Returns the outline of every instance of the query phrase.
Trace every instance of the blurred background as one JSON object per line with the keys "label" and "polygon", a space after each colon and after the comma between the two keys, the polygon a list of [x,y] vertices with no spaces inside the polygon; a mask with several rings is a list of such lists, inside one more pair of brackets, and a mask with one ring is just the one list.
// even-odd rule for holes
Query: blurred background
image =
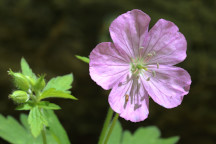
{"label": "blurred background", "polygon": [[[61,106],[63,110],[55,111],[66,130],[72,143],[77,144],[83,144],[87,143],[94,144],[97,142],[109,104],[107,100],[109,92],[104,90],[91,80],[89,74],[88,65],[76,59],[74,55],[88,56],[91,51],[99,42],[106,41],[111,41],[108,29],[111,21],[119,15],[133,9],[140,9],[146,13],[151,17],[150,28],[154,25],[158,19],[163,18],[174,22],[185,36],[188,42],[187,59],[182,63],[178,65],[184,68],[191,74],[192,82],[190,93],[184,99],[182,105],[173,109],[166,109],[158,105],[150,99],[150,115],[145,121],[138,123],[132,123],[120,118],[123,128],[133,131],[141,126],[156,125],[162,131],[162,137],[168,137],[177,135],[181,136],[179,144],[214,144],[216,141],[216,116],[215,112],[216,92],[216,41],[215,37],[216,31],[216,1],[214,0],[153,0],[92,0],[33,0],[0,0],[0,91],[1,95],[0,100],[0,113],[4,115],[11,115],[18,119],[21,111],[14,111],[15,105],[12,101],[8,99],[8,96],[14,88],[10,78],[6,72],[10,68],[15,71],[19,71],[21,56],[25,57],[36,74],[47,74],[46,80],[59,75],[64,75],[72,72],[74,75],[72,94],[77,97],[80,101],[73,101],[61,99],[50,100]],[[7,143],[0,139],[0,143]]]}

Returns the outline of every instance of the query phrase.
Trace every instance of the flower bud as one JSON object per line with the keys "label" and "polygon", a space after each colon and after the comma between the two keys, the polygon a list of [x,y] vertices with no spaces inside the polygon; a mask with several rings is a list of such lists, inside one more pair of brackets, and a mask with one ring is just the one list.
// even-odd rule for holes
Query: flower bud
{"label": "flower bud", "polygon": [[25,77],[28,79],[28,80],[31,86],[33,87],[35,84],[36,83],[34,79],[28,76]]}
{"label": "flower bud", "polygon": [[30,84],[28,80],[25,75],[24,75],[21,73],[14,73],[14,72],[10,70],[8,73],[13,77],[15,86],[19,89],[26,91],[30,88]]}
{"label": "flower bud", "polygon": [[17,90],[18,91],[14,91],[10,96],[9,94],[9,98],[11,98],[14,102],[19,103],[24,103],[28,101],[29,100],[29,96],[25,91]]}
{"label": "flower bud", "polygon": [[44,76],[40,76],[36,81],[34,86],[34,90],[37,91],[38,91],[42,90],[45,86],[46,85],[45,81]]}

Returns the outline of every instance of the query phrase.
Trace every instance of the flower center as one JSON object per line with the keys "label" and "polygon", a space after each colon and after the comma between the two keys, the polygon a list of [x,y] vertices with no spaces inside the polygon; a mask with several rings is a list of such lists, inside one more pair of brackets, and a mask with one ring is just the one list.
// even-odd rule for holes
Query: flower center
{"label": "flower center", "polygon": [[139,76],[139,75],[143,70],[147,71],[148,69],[147,68],[147,64],[144,63],[143,60],[135,59],[136,60],[132,60],[131,67],[131,71],[134,76]]}
{"label": "flower center", "polygon": [[[150,77],[154,77],[156,76],[156,72],[151,70],[149,70],[148,63],[151,58],[157,54],[153,51],[149,53],[144,57],[142,58],[139,57],[131,60],[131,70],[132,74],[135,78],[139,78],[140,74],[142,74],[142,73],[146,75],[147,73],[148,77],[146,80],[149,81],[150,79]],[[159,68],[159,64],[157,62],[157,68]]]}

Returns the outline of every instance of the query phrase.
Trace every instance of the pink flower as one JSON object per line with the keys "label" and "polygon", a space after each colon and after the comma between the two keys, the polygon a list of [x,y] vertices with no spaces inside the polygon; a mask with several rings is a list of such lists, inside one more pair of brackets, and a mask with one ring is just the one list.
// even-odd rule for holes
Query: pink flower
{"label": "pink flower", "polygon": [[111,24],[109,30],[113,43],[109,42],[103,42],[97,45],[90,54],[90,76],[96,83],[106,90],[111,89],[108,100],[111,107],[115,112],[119,113],[122,118],[135,122],[142,121],[148,117],[149,111],[148,109],[149,105],[149,96],[158,104],[166,108],[173,108],[181,104],[184,95],[188,94],[190,88],[191,80],[190,76],[187,71],[174,65],[183,61],[186,57],[187,42],[184,36],[179,31],[178,27],[173,23],[167,20],[161,19],[148,31],[150,17],[142,11],[136,9],[118,16]]}

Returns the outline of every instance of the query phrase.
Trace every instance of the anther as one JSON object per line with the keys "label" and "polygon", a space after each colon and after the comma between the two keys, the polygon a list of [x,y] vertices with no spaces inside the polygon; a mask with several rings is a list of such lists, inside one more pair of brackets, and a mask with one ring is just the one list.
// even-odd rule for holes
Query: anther
{"label": "anther", "polygon": [[145,48],[141,46],[139,49],[143,49]]}
{"label": "anther", "polygon": [[145,80],[148,81],[150,80],[150,77],[149,77]]}
{"label": "anther", "polygon": [[153,54],[152,53],[148,53],[147,56],[153,56]]}
{"label": "anther", "polygon": [[129,95],[127,93],[125,96],[125,103],[127,103],[129,99]]}

